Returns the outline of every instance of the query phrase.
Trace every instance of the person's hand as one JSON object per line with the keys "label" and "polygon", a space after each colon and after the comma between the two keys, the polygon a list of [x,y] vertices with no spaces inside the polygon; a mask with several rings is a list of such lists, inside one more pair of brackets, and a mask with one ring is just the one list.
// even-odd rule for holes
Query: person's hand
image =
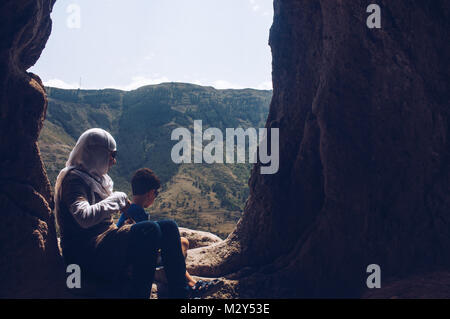
{"label": "person's hand", "polygon": [[129,218],[125,221],[125,223],[123,224],[127,225],[131,225],[135,224],[135,221],[133,219]]}
{"label": "person's hand", "polygon": [[131,204],[131,202],[127,197],[126,202],[126,206],[120,210],[122,211],[120,212],[127,213],[128,210]]}

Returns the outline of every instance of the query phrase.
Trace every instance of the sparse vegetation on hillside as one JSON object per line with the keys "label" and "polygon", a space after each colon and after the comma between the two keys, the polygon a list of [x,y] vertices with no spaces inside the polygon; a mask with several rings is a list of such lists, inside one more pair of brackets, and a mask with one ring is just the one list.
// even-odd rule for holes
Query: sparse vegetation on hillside
{"label": "sparse vegetation on hillside", "polygon": [[154,218],[173,218],[182,226],[212,231],[224,237],[231,231],[239,218],[248,195],[248,180],[252,164],[174,164],[170,156],[172,147],[177,141],[171,141],[171,133],[174,128],[185,127],[193,131],[193,120],[203,120],[203,130],[209,127],[216,127],[224,130],[228,127],[264,127],[272,92],[249,89],[243,90],[217,90],[213,88],[181,83],[165,83],[158,85],[147,86],[130,92],[115,90],[65,90],[47,87],[49,102],[47,116],[39,141],[41,152],[52,185],[60,169],[64,167],[70,151],[81,133],[92,127],[101,127],[111,132],[118,144],[118,164],[110,172],[116,188],[130,193],[129,181],[136,168],[147,167],[153,169],[162,180],[163,186],[160,195],[149,211]]}

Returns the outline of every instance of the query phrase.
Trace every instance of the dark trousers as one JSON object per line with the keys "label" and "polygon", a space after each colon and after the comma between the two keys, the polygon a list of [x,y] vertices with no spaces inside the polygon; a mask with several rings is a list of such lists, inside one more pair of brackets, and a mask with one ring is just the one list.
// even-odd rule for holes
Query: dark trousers
{"label": "dark trousers", "polygon": [[134,224],[130,230],[130,240],[129,258],[132,268],[132,277],[128,293],[128,297],[133,298],[149,298],[154,278],[158,250],[161,249],[161,256],[169,286],[169,293],[172,298],[186,298],[186,269],[185,260],[182,251],[179,232],[177,224],[173,220],[156,221],[145,221]]}

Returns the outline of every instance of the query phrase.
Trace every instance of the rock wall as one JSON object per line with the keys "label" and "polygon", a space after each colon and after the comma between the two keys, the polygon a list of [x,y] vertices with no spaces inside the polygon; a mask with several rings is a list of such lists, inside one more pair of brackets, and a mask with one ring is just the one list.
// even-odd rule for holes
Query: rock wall
{"label": "rock wall", "polygon": [[[383,283],[421,273],[449,269],[450,246],[449,91],[449,38],[450,4],[446,1],[343,1],[275,0],[275,15],[270,37],[273,59],[274,94],[266,127],[280,127],[280,171],[274,175],[261,175],[256,164],[249,182],[251,190],[245,213],[236,230],[223,244],[195,250],[189,262],[194,272],[218,276],[249,267],[250,274],[240,275],[239,290],[240,297],[357,297],[366,290],[367,265],[376,263],[381,267]],[[382,16],[382,29],[368,29],[366,8],[371,3],[380,4]],[[196,266],[205,255],[213,261],[209,266]]]}
{"label": "rock wall", "polygon": [[26,72],[38,59],[50,34],[51,28],[50,13],[55,0],[5,0],[0,3],[0,187],[0,212],[1,216],[0,231],[0,297],[55,297],[64,295],[61,285],[66,281],[61,281],[63,272],[60,256],[57,249],[55,229],[51,210],[52,202],[50,186],[40,158],[37,140],[44,119],[47,103],[44,88],[38,76]]}

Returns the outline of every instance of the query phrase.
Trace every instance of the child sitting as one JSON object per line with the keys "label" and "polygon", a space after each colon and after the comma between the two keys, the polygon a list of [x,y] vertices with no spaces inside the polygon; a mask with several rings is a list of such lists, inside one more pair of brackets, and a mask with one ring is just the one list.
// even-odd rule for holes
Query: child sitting
{"label": "child sitting", "polygon": [[[160,181],[153,171],[147,168],[143,168],[136,171],[131,181],[133,195],[133,199],[131,205],[126,213],[122,213],[117,224],[119,228],[126,223],[130,223],[132,224],[149,220],[149,215],[145,212],[144,208],[148,208],[154,201],[158,194],[158,190],[160,186]],[[204,291],[217,282],[215,281],[204,281],[200,280],[196,282],[186,270],[186,280],[188,285],[195,291]],[[184,257],[186,258],[189,245],[189,241],[185,238],[181,236],[181,246]]]}

